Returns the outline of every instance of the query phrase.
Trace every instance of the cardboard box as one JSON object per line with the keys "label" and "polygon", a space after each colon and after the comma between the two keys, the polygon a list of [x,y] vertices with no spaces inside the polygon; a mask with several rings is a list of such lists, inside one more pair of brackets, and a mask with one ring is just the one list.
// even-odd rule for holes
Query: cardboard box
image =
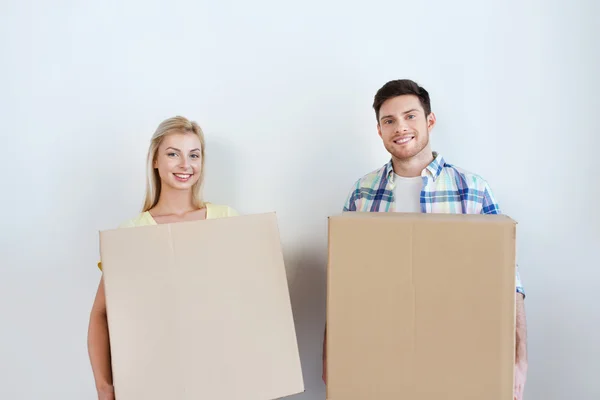
{"label": "cardboard box", "polygon": [[158,400],[219,399],[270,400],[302,392],[304,387],[286,275],[275,213],[102,231],[100,237],[116,399],[121,400]]}
{"label": "cardboard box", "polygon": [[328,375],[327,396],[328,400],[384,400],[399,399],[422,400],[512,400],[515,344],[515,222],[503,215],[476,215],[365,213],[352,212],[329,218],[329,242],[327,320],[327,351]]}

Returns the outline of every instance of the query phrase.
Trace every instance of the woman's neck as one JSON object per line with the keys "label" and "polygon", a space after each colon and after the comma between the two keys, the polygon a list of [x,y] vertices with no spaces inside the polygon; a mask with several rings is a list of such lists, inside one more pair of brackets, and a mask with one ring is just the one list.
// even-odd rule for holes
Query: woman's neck
{"label": "woman's neck", "polygon": [[163,187],[160,196],[159,200],[156,205],[152,210],[154,215],[174,215],[181,216],[198,209],[194,205],[192,199],[192,192],[189,190],[176,190],[166,187],[168,188]]}

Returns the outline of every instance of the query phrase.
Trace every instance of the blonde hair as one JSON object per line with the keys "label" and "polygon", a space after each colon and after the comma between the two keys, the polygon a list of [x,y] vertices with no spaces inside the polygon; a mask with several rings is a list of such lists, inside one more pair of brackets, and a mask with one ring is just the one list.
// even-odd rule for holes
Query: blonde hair
{"label": "blonde hair", "polygon": [[192,133],[198,136],[201,144],[201,167],[199,179],[192,187],[192,201],[195,206],[202,209],[205,205],[202,194],[204,178],[205,152],[205,142],[204,135],[200,127],[195,121],[191,121],[181,116],[177,116],[164,120],[158,127],[152,137],[147,156],[146,183],[146,193],[142,212],[145,212],[156,206],[159,200],[161,192],[161,182],[158,170],[154,166],[158,149],[165,136],[172,133]]}

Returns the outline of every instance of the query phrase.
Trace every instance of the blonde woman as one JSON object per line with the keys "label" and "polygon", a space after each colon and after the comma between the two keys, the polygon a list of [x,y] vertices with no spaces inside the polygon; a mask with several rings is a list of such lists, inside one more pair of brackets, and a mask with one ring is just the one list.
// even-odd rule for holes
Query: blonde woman
{"label": "blonde woman", "polygon": [[[147,157],[147,184],[146,195],[142,211],[138,216],[121,224],[121,228],[217,218],[237,215],[236,211],[227,206],[208,203],[203,200],[202,189],[204,175],[205,143],[203,133],[197,123],[178,116],[164,121],[159,125],[152,138]],[[103,279],[101,278],[91,313],[88,334],[88,349],[99,400],[114,400],[110,354],[110,350]]]}

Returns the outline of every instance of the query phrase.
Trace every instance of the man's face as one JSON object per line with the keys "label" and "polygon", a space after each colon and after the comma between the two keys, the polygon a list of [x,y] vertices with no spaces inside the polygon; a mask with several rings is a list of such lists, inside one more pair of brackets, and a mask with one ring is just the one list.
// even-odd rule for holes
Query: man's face
{"label": "man's face", "polygon": [[432,112],[426,118],[424,110],[417,96],[413,95],[402,95],[386,100],[382,105],[379,111],[378,132],[383,141],[385,147],[392,156],[399,160],[408,160],[421,153],[424,149],[429,148],[429,134],[435,123],[435,117]]}

